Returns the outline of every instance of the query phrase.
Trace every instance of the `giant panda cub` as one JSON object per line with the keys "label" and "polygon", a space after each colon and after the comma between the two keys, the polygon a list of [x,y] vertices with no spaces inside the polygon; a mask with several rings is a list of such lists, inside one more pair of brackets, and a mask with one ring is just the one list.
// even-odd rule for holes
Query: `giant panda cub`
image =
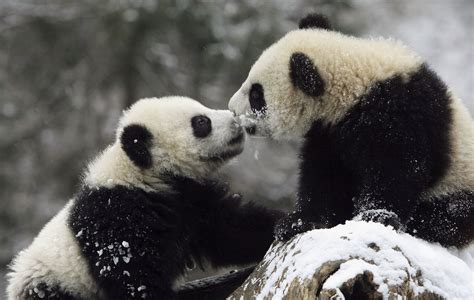
{"label": "giant panda cub", "polygon": [[273,228],[277,219],[282,214],[249,203],[241,205],[240,196],[230,194],[226,185],[210,179],[215,171],[243,149],[244,133],[229,111],[210,109],[189,98],[179,97],[141,99],[123,114],[116,135],[116,140],[89,165],[80,190],[56,216],[45,226],[29,247],[19,253],[12,263],[7,291],[9,299],[170,299],[177,298],[173,288],[176,281],[185,271],[187,263],[207,261],[216,266],[251,263],[260,260],[273,240]]}
{"label": "giant panda cub", "polygon": [[331,29],[327,19],[314,13],[300,21],[299,29],[290,32],[263,52],[251,69],[245,81],[229,102],[229,109],[238,115],[245,116],[245,126],[250,133],[269,136],[275,139],[303,139],[298,196],[295,210],[277,225],[275,232],[277,238],[283,240],[313,228],[332,227],[356,216],[360,219],[378,221],[409,232],[421,238],[448,246],[464,246],[474,239],[474,122],[466,109],[437,75],[420,57],[399,42],[385,39],[364,39],[345,35]]}

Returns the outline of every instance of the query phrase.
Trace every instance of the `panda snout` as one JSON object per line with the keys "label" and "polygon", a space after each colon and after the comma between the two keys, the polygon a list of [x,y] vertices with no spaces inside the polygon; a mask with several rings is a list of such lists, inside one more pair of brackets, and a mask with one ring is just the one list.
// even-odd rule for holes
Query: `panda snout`
{"label": "panda snout", "polygon": [[242,126],[242,125],[239,118],[237,118],[233,117],[231,122],[230,124],[231,130],[233,134],[238,134],[243,131]]}
{"label": "panda snout", "polygon": [[230,140],[228,144],[231,145],[240,144],[244,141],[245,137],[245,135],[242,128],[241,128],[239,132],[235,133],[231,140]]}
{"label": "panda snout", "polygon": [[245,128],[246,132],[250,135],[255,135],[256,133],[256,129],[257,129],[255,124],[253,124],[249,125],[249,126]]}
{"label": "panda snout", "polygon": [[228,144],[232,145],[235,144],[240,143],[243,141],[244,137],[244,131],[242,126],[237,118],[234,118],[232,122],[231,123],[231,127],[232,137]]}

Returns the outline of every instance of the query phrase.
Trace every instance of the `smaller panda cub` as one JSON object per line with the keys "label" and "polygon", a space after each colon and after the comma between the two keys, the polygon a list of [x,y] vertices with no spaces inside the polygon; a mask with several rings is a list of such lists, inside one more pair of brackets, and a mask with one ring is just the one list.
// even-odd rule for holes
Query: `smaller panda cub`
{"label": "smaller panda cub", "polygon": [[185,273],[187,263],[196,262],[200,265],[204,259],[215,266],[246,264],[260,260],[273,240],[272,231],[276,221],[283,214],[248,203],[241,204],[240,195],[230,194],[226,185],[211,179],[211,175],[231,158],[243,151],[244,133],[229,111],[210,109],[189,98],[179,97],[141,99],[122,115],[116,135],[116,140],[89,165],[82,188],[68,203],[42,230],[30,246],[20,253],[13,261],[7,291],[9,299],[172,299],[177,297],[173,288],[178,278]]}

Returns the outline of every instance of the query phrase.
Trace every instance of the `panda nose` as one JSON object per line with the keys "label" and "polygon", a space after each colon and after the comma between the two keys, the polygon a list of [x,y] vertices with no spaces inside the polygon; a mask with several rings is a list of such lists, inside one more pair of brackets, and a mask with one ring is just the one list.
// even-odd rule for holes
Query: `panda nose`
{"label": "panda nose", "polygon": [[232,121],[231,121],[233,126],[238,127],[242,126],[241,125],[241,121],[239,117],[234,116],[232,119]]}
{"label": "panda nose", "polygon": [[240,134],[243,130],[241,125],[240,120],[239,118],[233,118],[231,122],[231,127],[232,131],[236,134]]}

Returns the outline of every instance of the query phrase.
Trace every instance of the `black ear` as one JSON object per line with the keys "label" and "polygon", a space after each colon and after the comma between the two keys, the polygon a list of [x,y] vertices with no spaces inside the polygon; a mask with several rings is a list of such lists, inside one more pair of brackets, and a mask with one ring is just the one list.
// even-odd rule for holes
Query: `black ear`
{"label": "black ear", "polygon": [[144,169],[152,167],[152,157],[149,148],[151,144],[153,136],[147,128],[142,125],[133,124],[127,126],[124,128],[120,138],[121,144],[123,149],[132,162],[139,167]]}
{"label": "black ear", "polygon": [[294,86],[302,90],[306,94],[314,97],[319,96],[323,94],[325,85],[317,69],[309,57],[302,53],[298,52],[291,55],[290,62],[290,77],[292,82]]}
{"label": "black ear", "polygon": [[308,14],[307,16],[300,20],[299,25],[299,29],[318,28],[323,29],[332,30],[332,27],[327,17],[323,15],[313,13],[315,14]]}

